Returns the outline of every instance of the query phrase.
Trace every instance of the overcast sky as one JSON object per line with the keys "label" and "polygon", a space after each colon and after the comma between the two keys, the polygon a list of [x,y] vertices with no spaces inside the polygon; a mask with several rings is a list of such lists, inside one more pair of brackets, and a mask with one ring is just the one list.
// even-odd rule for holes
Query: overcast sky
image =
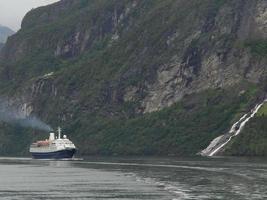
{"label": "overcast sky", "polygon": [[0,0],[0,24],[11,28],[16,31],[20,28],[21,22],[26,13],[33,8],[53,3],[58,1],[60,0]]}

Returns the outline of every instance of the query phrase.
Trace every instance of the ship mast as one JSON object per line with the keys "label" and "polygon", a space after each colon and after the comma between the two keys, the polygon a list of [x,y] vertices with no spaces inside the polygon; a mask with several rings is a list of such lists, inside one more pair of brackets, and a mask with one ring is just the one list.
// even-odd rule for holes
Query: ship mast
{"label": "ship mast", "polygon": [[58,127],[58,139],[61,139],[61,129],[62,128]]}

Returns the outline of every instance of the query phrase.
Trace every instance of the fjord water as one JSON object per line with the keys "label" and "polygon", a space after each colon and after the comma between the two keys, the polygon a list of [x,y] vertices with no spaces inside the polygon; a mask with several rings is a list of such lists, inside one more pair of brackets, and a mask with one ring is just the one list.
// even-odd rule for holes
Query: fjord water
{"label": "fjord water", "polygon": [[139,200],[167,200],[208,199],[213,200],[217,199],[238,200],[267,199],[267,161],[260,159],[236,158],[189,158],[179,159],[169,158],[167,159],[157,158],[89,158],[84,160],[62,161],[42,161],[18,158],[0,158],[0,199],[12,200],[19,199],[31,200],[32,199],[76,199],[80,200],[84,199]]}

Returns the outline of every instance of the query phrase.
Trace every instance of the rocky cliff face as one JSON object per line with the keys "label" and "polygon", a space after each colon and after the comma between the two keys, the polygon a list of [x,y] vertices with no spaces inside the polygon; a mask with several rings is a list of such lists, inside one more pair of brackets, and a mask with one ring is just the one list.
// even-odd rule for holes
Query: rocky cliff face
{"label": "rocky cliff face", "polygon": [[[214,127],[213,134],[198,138],[196,149],[185,153],[195,153],[207,144],[215,136],[226,130],[235,113],[247,108],[254,98],[250,97],[260,93],[262,80],[266,77],[266,58],[267,2],[263,0],[250,1],[246,0],[205,0],[201,1],[187,0],[151,0],[145,1],[133,0],[113,1],[81,0],[63,0],[55,4],[36,9],[28,13],[23,21],[21,30],[10,38],[0,54],[1,78],[1,94],[12,99],[20,99],[20,105],[26,105],[27,112],[37,114],[54,125],[62,122],[68,130],[76,132],[75,139],[82,145],[83,153],[118,153],[129,145],[124,137],[132,138],[136,144],[127,153],[146,153],[145,146],[148,141],[156,145],[147,152],[156,154],[161,145],[173,145],[175,151],[184,151],[187,147],[181,147],[180,142],[175,141],[196,133],[188,127],[179,132],[179,121],[183,112],[192,112],[187,116],[189,121],[204,113],[215,113],[228,103],[236,106],[226,111],[225,122],[207,120],[206,123],[221,123],[219,129]],[[171,112],[174,107],[179,110],[173,124],[169,125],[168,131],[161,112]],[[144,120],[143,116],[150,122],[150,128],[137,130],[131,136],[127,127],[138,127],[135,122]],[[230,92],[229,88],[235,88],[235,95],[229,95],[229,102],[222,102],[224,94]],[[214,101],[220,106],[210,112],[209,104]],[[158,126],[165,130],[155,136],[152,132]],[[112,138],[122,131],[127,131],[117,138]],[[185,100],[190,101],[183,106],[178,105]],[[217,91],[214,98],[208,91]],[[121,119],[125,120],[126,125],[119,124]],[[203,127],[209,127],[202,119]],[[167,150],[162,150],[161,154],[168,154]],[[193,144],[189,138],[188,145]],[[196,95],[198,100],[193,99]]]}
{"label": "rocky cliff face", "polygon": [[[257,82],[262,79],[266,69],[265,64],[262,63],[254,64],[254,59],[251,55],[249,49],[237,47],[248,40],[255,40],[266,39],[266,9],[266,1],[244,2],[236,2],[222,4],[216,14],[211,13],[203,19],[194,27],[194,31],[187,35],[182,44],[184,48],[181,53],[175,54],[169,63],[162,66],[157,70],[157,76],[156,81],[148,86],[149,92],[144,101],[145,111],[148,112],[159,110],[176,102],[182,98],[185,94],[197,92],[210,88],[226,87],[238,83],[244,78],[252,82]],[[169,36],[172,44],[175,39],[179,37],[179,32],[184,31],[177,29],[173,35]]]}

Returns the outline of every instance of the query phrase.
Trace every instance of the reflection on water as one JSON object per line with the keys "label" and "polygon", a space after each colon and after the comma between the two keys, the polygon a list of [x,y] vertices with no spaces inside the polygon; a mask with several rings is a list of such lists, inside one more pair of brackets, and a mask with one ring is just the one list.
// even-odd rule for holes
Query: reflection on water
{"label": "reflection on water", "polygon": [[0,199],[75,199],[99,199],[128,200],[132,199],[145,200],[167,200],[208,199],[212,200],[216,199],[239,200],[267,199],[267,188],[266,184],[267,176],[267,162],[261,159],[233,158],[196,158],[174,159],[150,158],[88,158],[84,160],[62,161],[42,161],[18,158],[0,158]]}

